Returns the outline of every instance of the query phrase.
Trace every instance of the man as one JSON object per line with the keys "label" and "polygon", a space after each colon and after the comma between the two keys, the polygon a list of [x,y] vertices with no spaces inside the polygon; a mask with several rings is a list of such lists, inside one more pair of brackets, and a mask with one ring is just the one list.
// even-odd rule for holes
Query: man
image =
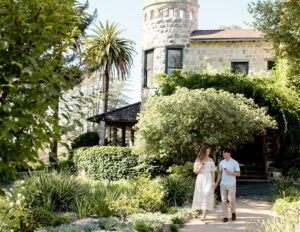
{"label": "man", "polygon": [[220,187],[223,215],[223,223],[228,222],[228,213],[227,200],[229,200],[231,209],[232,217],[232,221],[236,220],[236,177],[240,177],[240,169],[239,165],[237,161],[231,158],[231,151],[227,149],[225,149],[224,151],[223,149],[223,154],[224,160],[221,161],[219,165],[219,170],[218,174],[217,181],[213,187],[216,188],[221,179]]}

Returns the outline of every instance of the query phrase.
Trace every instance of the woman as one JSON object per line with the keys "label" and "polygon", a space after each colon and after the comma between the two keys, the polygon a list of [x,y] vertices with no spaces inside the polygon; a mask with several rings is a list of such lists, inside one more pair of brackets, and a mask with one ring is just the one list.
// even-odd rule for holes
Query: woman
{"label": "woman", "polygon": [[193,209],[202,210],[202,216],[201,220],[204,221],[206,220],[206,214],[207,210],[213,210],[214,202],[214,191],[213,187],[215,184],[215,165],[213,160],[209,156],[211,150],[208,146],[204,146],[199,153],[195,161],[194,166],[194,172],[197,176],[192,207]]}

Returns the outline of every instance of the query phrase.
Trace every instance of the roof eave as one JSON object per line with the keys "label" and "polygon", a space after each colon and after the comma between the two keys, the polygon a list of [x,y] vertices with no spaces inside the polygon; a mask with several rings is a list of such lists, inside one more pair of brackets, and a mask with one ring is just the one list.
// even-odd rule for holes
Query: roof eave
{"label": "roof eave", "polygon": [[224,42],[241,41],[269,41],[268,39],[262,38],[191,38],[191,42],[221,42],[219,41]]}

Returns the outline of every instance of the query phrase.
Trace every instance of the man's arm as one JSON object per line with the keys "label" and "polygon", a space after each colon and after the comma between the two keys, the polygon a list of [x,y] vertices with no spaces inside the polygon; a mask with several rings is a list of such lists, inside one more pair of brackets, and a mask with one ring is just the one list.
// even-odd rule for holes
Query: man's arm
{"label": "man's arm", "polygon": [[222,170],[220,170],[219,169],[218,174],[217,180],[214,186],[213,185],[214,190],[218,185],[221,179],[222,175]]}
{"label": "man's arm", "polygon": [[236,176],[234,177],[239,177],[240,175],[240,171],[235,172],[231,172],[227,170],[225,172],[229,175]]}

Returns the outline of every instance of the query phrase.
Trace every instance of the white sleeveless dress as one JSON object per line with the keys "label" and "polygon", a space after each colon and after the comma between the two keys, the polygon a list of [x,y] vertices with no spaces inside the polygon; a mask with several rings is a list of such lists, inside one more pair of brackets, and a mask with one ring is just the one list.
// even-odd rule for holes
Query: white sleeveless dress
{"label": "white sleeveless dress", "polygon": [[215,172],[215,166],[214,162],[210,161],[206,161],[208,162],[195,162],[194,165],[194,170],[199,168],[200,166],[201,168],[202,163],[205,163],[205,166],[197,176],[192,206],[193,209],[201,210],[213,210],[214,204],[214,191],[212,187],[212,176],[211,172]]}

